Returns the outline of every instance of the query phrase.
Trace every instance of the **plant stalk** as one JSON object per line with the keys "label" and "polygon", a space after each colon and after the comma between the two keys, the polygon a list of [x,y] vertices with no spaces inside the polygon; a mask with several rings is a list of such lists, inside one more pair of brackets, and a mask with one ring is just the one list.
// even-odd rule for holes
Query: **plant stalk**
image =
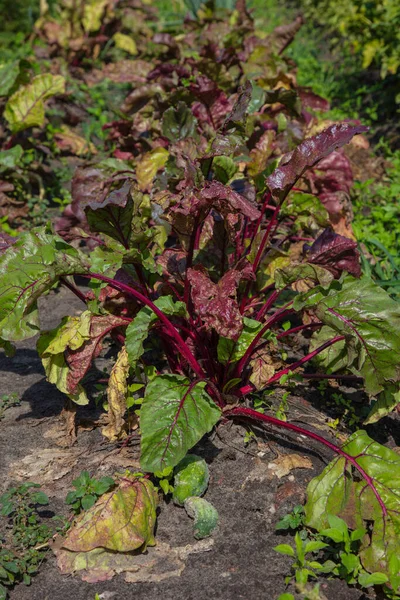
{"label": "plant stalk", "polygon": [[112,287],[130,295],[137,299],[140,302],[150,308],[165,326],[167,330],[177,343],[177,347],[182,355],[187,361],[198,376],[203,379],[205,375],[202,368],[195,358],[187,345],[177,330],[163,312],[148,298],[136,290],[125,284],[100,274],[90,272],[86,275],[84,277],[97,279],[106,283]]}
{"label": "plant stalk", "polygon": [[341,456],[357,470],[372,490],[385,516],[387,515],[387,509],[374,484],[373,480],[357,462],[355,458],[347,453],[338,446],[327,440],[321,436],[313,432],[293,424],[259,412],[253,409],[244,407],[236,407],[224,412],[224,416],[233,418],[240,417],[249,418],[253,420],[271,424],[283,428],[288,429],[306,437],[313,439],[327,447],[337,454]]}

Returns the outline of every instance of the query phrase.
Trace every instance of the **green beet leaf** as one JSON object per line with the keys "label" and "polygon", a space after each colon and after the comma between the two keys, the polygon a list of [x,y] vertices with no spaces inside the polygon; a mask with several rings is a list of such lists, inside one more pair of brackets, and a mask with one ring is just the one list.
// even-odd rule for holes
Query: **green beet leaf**
{"label": "green beet leaf", "polygon": [[297,218],[294,224],[295,230],[305,229],[315,233],[320,227],[329,227],[330,223],[329,218],[329,213],[317,196],[310,194],[298,192],[292,192],[285,201],[282,206],[282,216],[293,216]]}
{"label": "green beet leaf", "polygon": [[15,133],[34,126],[41,126],[44,124],[45,112],[44,102],[48,99],[55,95],[64,93],[65,89],[65,79],[59,75],[53,75],[48,73],[35,76],[31,83],[18,89],[9,99],[4,112],[4,116],[8,123],[13,133]]}
{"label": "green beet leaf", "polygon": [[[134,319],[127,328],[126,333],[126,346],[130,363],[133,367],[144,352],[143,344],[148,337],[150,327],[159,319],[149,307],[144,307],[138,313]],[[155,306],[161,310],[164,314],[174,316],[186,317],[186,306],[182,301],[174,302],[171,296],[164,296],[154,301]]]}
{"label": "green beet leaf", "polygon": [[221,411],[204,389],[207,384],[203,381],[191,383],[188,378],[180,375],[167,374],[158,376],[150,382],[147,386],[140,413],[141,439],[141,466],[143,470],[151,472],[160,471],[168,467],[174,467],[201,438],[212,429],[221,416]]}
{"label": "green beet leaf", "polygon": [[243,320],[243,329],[237,341],[236,342],[230,339],[221,336],[218,341],[217,351],[219,363],[225,364],[229,361],[232,362],[236,362],[242,358],[247,349],[262,327],[262,323],[258,321],[244,317]]}
{"label": "green beet leaf", "polygon": [[60,277],[73,274],[85,273],[89,268],[83,255],[60,238],[53,235],[49,229],[38,229],[23,235],[0,256],[0,295],[1,299],[0,314],[0,335],[3,340],[12,341],[22,340],[34,336],[39,330],[37,303],[38,298],[50,289]]}
{"label": "green beet leaf", "polygon": [[370,424],[374,423],[394,410],[400,403],[400,394],[399,383],[394,384],[389,384],[383,391],[378,394],[376,401],[364,422],[366,424]]}
{"label": "green beet leaf", "polygon": [[202,539],[211,535],[217,526],[219,517],[217,511],[213,505],[205,499],[195,496],[186,499],[184,505],[186,511],[189,516],[194,519],[194,537],[197,539]]}
{"label": "green beet leaf", "polygon": [[[341,282],[333,281],[330,287],[326,290],[319,286],[295,298],[294,307],[297,310],[304,308],[313,312],[318,319],[332,330],[331,338],[340,335],[345,336],[346,345],[341,347],[341,356],[333,354],[334,362],[330,364],[326,351],[320,357],[331,370],[346,366],[355,374],[364,377],[366,391],[372,395],[376,395],[384,389],[388,382],[400,381],[400,304],[391,299],[387,293],[367,277],[357,280],[349,276]],[[344,359],[343,349],[347,350],[347,366]]]}
{"label": "green beet leaf", "polygon": [[196,120],[194,117],[192,112],[184,102],[180,101],[174,106],[172,106],[165,111],[162,121],[162,132],[165,137],[172,142],[174,142],[193,136],[195,132],[196,124]]}
{"label": "green beet leaf", "polygon": [[0,151],[0,173],[5,173],[3,172],[14,170],[17,166],[21,158],[23,153],[23,149],[19,144],[7,150]]}
{"label": "green beet leaf", "polygon": [[[329,515],[337,515],[344,519],[350,529],[370,529],[370,534],[363,537],[361,545],[360,556],[364,568],[373,574],[378,568],[380,572],[389,574],[389,563],[392,557],[400,554],[400,455],[372,440],[365,431],[359,430],[350,437],[342,449],[346,455],[335,458],[320,475],[312,479],[307,489],[307,502],[305,506],[305,524],[320,531],[330,526]],[[361,481],[359,469],[363,470]]]}
{"label": "green beet leaf", "polygon": [[0,96],[7,96],[12,89],[20,73],[20,60],[15,60],[15,61],[0,65]]}
{"label": "green beet leaf", "polygon": [[282,268],[277,268],[274,274],[275,283],[278,290],[282,289],[291,284],[297,281],[308,279],[318,283],[323,288],[328,288],[333,279],[332,273],[320,266],[307,263],[301,263],[303,264],[294,265]]}
{"label": "green beet leaf", "polygon": [[209,478],[209,471],[208,466],[204,459],[196,455],[190,454],[183,458],[174,470],[174,486],[173,499],[174,503],[182,506],[187,498],[191,496],[200,496],[204,494],[208,486]]}

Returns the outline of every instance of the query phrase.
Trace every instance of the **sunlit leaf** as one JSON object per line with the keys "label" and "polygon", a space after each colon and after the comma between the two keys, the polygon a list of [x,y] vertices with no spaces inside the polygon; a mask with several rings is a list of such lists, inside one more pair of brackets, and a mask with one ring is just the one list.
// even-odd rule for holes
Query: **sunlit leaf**
{"label": "sunlit leaf", "polygon": [[71,527],[61,547],[74,552],[88,552],[97,548],[103,548],[117,552],[130,552],[139,548],[145,550],[148,545],[154,545],[154,530],[156,519],[156,509],[158,501],[158,495],[152,483],[148,480],[127,472],[120,480],[118,486],[112,491],[101,496],[94,506],[80,515],[75,524]]}
{"label": "sunlit leaf", "polygon": [[[318,286],[294,299],[294,309],[305,308],[313,313],[322,322],[332,330],[332,338],[339,334],[346,337],[347,366],[353,373],[364,378],[367,392],[374,395],[382,391],[387,383],[400,381],[400,364],[398,358],[400,354],[400,304],[396,302],[380,287],[367,277],[358,280],[348,276],[341,283],[334,280],[328,290]],[[342,357],[339,365],[344,366]]]}
{"label": "sunlit leaf", "polygon": [[[365,431],[359,430],[351,436],[342,449],[348,455],[352,457],[353,465],[347,456],[339,456],[332,461],[319,476],[312,479],[307,489],[307,502],[305,508],[305,524],[320,531],[329,527],[328,515],[337,515],[343,518],[351,529],[370,528],[372,532],[362,539],[360,556],[364,568],[373,574],[378,568],[381,573],[389,573],[388,567],[392,555],[399,555],[400,549],[400,456],[392,450],[381,445],[370,438]],[[356,465],[363,471],[361,480]]]}
{"label": "sunlit leaf", "polygon": [[44,102],[48,99],[57,94],[65,93],[65,79],[59,75],[53,75],[48,73],[34,77],[31,83],[25,86],[20,87],[9,99],[4,112],[4,116],[8,123],[13,133],[23,130],[30,127],[41,126],[44,124],[45,112],[45,107]]}
{"label": "sunlit leaf", "polygon": [[26,339],[33,336],[39,332],[39,327],[37,305],[38,298],[51,288],[61,276],[86,272],[89,268],[83,255],[60,238],[53,235],[49,229],[32,231],[24,234],[0,256],[0,294],[1,298],[0,315],[0,334],[3,339],[10,341]]}
{"label": "sunlit leaf", "polygon": [[140,413],[141,439],[141,466],[146,471],[161,471],[167,467],[175,466],[186,454],[205,434],[211,430],[221,416],[221,411],[205,390],[206,382],[191,382],[185,377],[180,375],[166,374],[155,377],[147,386]]}

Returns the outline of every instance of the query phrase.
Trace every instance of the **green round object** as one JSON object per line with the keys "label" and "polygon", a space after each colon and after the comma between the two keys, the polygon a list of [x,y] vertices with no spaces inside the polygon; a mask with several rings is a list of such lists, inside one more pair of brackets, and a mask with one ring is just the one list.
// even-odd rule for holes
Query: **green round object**
{"label": "green round object", "polygon": [[193,496],[200,496],[205,493],[208,486],[209,478],[209,470],[206,461],[197,455],[189,454],[179,463],[175,469],[173,500],[175,504],[182,506],[187,498]]}

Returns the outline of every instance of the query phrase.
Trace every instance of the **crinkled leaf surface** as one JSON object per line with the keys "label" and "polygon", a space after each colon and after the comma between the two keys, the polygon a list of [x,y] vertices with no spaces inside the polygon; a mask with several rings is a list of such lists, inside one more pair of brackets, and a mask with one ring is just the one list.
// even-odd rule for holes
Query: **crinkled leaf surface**
{"label": "crinkled leaf surface", "polygon": [[61,547],[74,552],[88,552],[96,548],[103,548],[117,552],[130,552],[139,548],[145,550],[147,545],[154,545],[154,530],[158,497],[156,490],[149,480],[137,477],[128,473],[122,477],[116,489],[101,496],[94,506],[81,515],[69,531]]}
{"label": "crinkled leaf surface", "polygon": [[16,60],[11,62],[0,65],[0,96],[7,96],[11,90],[15,83],[20,72],[20,60]]}
{"label": "crinkled leaf surface", "polygon": [[11,129],[14,133],[18,132],[30,127],[43,125],[45,116],[44,102],[54,95],[64,93],[65,89],[65,79],[59,75],[53,75],[49,73],[35,76],[31,83],[18,89],[8,100],[4,113],[4,117],[8,122]]}
{"label": "crinkled leaf surface", "polygon": [[324,288],[328,288],[333,278],[332,272],[320,266],[306,263],[300,263],[302,264],[288,266],[283,268],[277,268],[274,272],[274,278],[277,289],[282,289],[291,284],[300,280],[308,279],[318,283]]}
{"label": "crinkled leaf surface", "polygon": [[109,421],[106,427],[102,428],[102,434],[111,440],[118,439],[122,432],[124,425],[124,415],[126,411],[126,399],[128,388],[127,378],[129,373],[129,364],[127,351],[125,345],[120,351],[111,371],[107,389],[108,407],[108,415]]}
{"label": "crinkled leaf surface", "polygon": [[174,503],[183,506],[185,500],[191,496],[202,496],[205,492],[208,486],[209,480],[209,470],[206,461],[199,456],[192,454],[188,454],[181,460],[174,470],[173,497]]}
{"label": "crinkled leaf surface", "polygon": [[64,355],[68,372],[66,381],[68,393],[75,394],[78,385],[89,369],[93,360],[99,355],[102,349],[102,341],[105,336],[110,333],[113,329],[126,326],[127,322],[124,318],[112,314],[102,315],[96,315],[92,314],[90,321],[90,328],[88,337],[79,348],[74,349],[70,346],[66,347]]}
{"label": "crinkled leaf surface", "polygon": [[[138,313],[132,322],[128,326],[126,332],[126,346],[130,363],[133,367],[138,359],[142,356],[144,349],[143,344],[149,333],[149,329],[158,319],[155,313],[148,307],[144,307]],[[164,296],[154,301],[155,306],[167,315],[186,317],[186,306],[182,301],[174,302],[171,296]]]}
{"label": "crinkled leaf surface", "polygon": [[141,439],[141,465],[144,470],[152,472],[175,466],[186,454],[217,422],[221,415],[221,411],[205,390],[206,382],[191,382],[184,376],[169,374],[158,376],[148,384],[140,413]]}
{"label": "crinkled leaf surface", "polygon": [[296,220],[293,225],[295,230],[302,229],[313,231],[318,231],[320,227],[329,227],[329,213],[318,197],[314,195],[300,192],[291,192],[282,207],[281,212],[282,216],[295,216]]}
{"label": "crinkled leaf surface", "polygon": [[2,338],[11,341],[21,340],[34,336],[39,330],[37,306],[37,299],[54,285],[61,276],[83,273],[89,269],[85,257],[78,251],[46,229],[47,230],[37,230],[24,234],[0,256],[0,295],[1,299],[0,314],[0,333]]}
{"label": "crinkled leaf surface", "polygon": [[355,277],[361,277],[361,270],[359,253],[357,249],[357,242],[348,238],[335,233],[327,228],[315,241],[309,248],[307,254],[307,259],[310,263],[322,266],[332,272],[335,277],[339,278],[342,272],[346,271]]}
{"label": "crinkled leaf surface", "polygon": [[238,285],[241,280],[252,276],[251,268],[248,262],[246,268],[241,270],[232,269],[226,272],[217,284],[214,284],[206,273],[201,270],[192,268],[187,270],[187,276],[191,286],[191,294],[194,305],[196,311],[207,326],[214,329],[220,336],[234,340],[238,340],[243,328],[243,320],[236,298]]}
{"label": "crinkled leaf surface", "polygon": [[189,516],[194,519],[194,537],[197,539],[202,539],[211,535],[217,526],[219,518],[218,512],[211,503],[204,499],[196,496],[193,496],[186,499],[184,505],[186,511]]}
{"label": "crinkled leaf surface", "polygon": [[252,369],[248,380],[255,386],[256,390],[261,390],[266,386],[269,380],[275,373],[275,366],[271,354],[269,346],[265,346],[257,350],[253,354],[249,365]]}
{"label": "crinkled leaf surface", "polygon": [[342,449],[356,461],[370,479],[370,485],[364,479],[352,478],[352,471],[356,473],[355,468],[351,466],[347,457],[339,456],[332,461],[319,476],[315,477],[310,483],[307,490],[307,502],[305,508],[306,524],[319,530],[329,527],[328,514],[340,515],[352,529],[364,527],[368,529],[367,525],[372,522],[371,533],[363,538],[361,549],[361,559],[364,567],[370,572],[380,571],[388,573],[388,563],[392,555],[400,555],[400,456],[392,450],[381,445],[370,438],[365,431],[359,430],[351,436]]}
{"label": "crinkled leaf surface", "polygon": [[305,308],[316,315],[319,320],[331,328],[333,337],[338,334],[345,336],[348,356],[347,366],[353,373],[364,377],[366,390],[370,394],[375,395],[382,391],[388,382],[400,381],[400,304],[391,299],[387,293],[366,276],[358,281],[349,276],[341,282],[334,281],[327,291],[319,286],[310,291],[300,295],[294,301],[295,310]]}
{"label": "crinkled leaf surface", "polygon": [[367,131],[366,127],[359,125],[351,125],[347,123],[341,123],[332,125],[317,135],[307,139],[297,146],[296,149],[283,157],[278,168],[267,178],[267,184],[274,198],[279,202],[283,201],[297,180],[305,171],[313,166],[322,159],[338,148],[350,142],[353,136]]}

